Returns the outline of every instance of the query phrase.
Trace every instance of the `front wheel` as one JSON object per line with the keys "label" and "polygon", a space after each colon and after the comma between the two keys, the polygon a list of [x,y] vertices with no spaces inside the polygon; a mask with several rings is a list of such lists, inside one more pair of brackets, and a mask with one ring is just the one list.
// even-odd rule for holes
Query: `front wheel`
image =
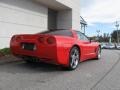
{"label": "front wheel", "polygon": [[69,57],[69,65],[68,69],[71,70],[75,70],[77,67],[79,63],[80,57],[80,53],[78,48],[77,47],[73,47],[70,52]]}
{"label": "front wheel", "polygon": [[101,48],[99,46],[96,53],[97,53],[97,55],[96,59],[99,60],[101,57]]}

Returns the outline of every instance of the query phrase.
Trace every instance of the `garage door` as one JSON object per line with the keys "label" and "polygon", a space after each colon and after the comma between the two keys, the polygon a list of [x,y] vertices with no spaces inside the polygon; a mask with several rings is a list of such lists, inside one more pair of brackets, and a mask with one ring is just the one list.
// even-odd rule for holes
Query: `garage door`
{"label": "garage door", "polygon": [[10,38],[13,34],[30,33],[34,33],[39,32],[45,30],[46,30],[48,25],[47,24],[48,10],[45,6],[41,5],[38,3],[32,0],[0,0],[0,48],[7,47],[9,46],[9,42]]}

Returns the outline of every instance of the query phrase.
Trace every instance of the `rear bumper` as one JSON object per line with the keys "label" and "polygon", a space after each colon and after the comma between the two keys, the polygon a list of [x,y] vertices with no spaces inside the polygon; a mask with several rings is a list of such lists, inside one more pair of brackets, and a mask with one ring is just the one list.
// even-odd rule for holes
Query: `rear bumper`
{"label": "rear bumper", "polygon": [[[20,43],[15,43],[10,45],[11,46],[11,50],[14,56],[21,58],[28,57],[35,58],[41,62],[41,61],[44,62],[45,62],[58,65],[62,65],[66,67],[67,66],[68,66],[69,50],[68,48],[64,48],[63,46],[49,45],[51,46],[41,45],[37,43],[35,43],[36,47],[36,50],[33,51],[21,49],[23,48],[20,46]],[[32,43],[34,42],[29,42]]]}
{"label": "rear bumper", "polygon": [[[13,41],[10,45],[11,50],[14,56],[21,57],[21,58],[24,57],[33,57],[37,58],[41,61],[53,63],[58,64],[59,62],[58,63],[57,50],[56,45],[48,45],[40,44],[39,42],[31,41],[23,41],[21,42],[14,42],[13,44]],[[22,48],[21,43],[24,43],[22,42],[33,43],[36,47],[36,49],[34,50],[26,50]]]}

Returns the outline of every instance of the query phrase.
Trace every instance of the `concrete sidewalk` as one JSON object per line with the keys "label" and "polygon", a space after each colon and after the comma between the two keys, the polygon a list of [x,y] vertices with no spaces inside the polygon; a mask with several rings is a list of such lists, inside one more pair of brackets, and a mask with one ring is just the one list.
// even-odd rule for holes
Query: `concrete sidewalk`
{"label": "concrete sidewalk", "polygon": [[0,57],[0,64],[10,63],[15,62],[22,61],[20,59],[15,57],[11,55],[6,55],[8,56],[4,56]]}

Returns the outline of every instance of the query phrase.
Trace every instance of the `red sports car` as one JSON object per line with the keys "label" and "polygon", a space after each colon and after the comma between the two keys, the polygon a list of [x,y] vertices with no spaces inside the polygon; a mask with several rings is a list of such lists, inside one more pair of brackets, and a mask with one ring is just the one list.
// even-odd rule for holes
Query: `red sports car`
{"label": "red sports car", "polygon": [[33,62],[37,60],[44,62],[50,63],[58,65],[63,65],[61,66],[66,67],[71,70],[72,70],[76,69],[80,61],[81,62],[90,59],[94,58],[99,59],[100,59],[101,55],[101,47],[99,43],[95,42],[93,42],[87,38],[84,34],[78,31],[72,30],[53,30],[51,31],[46,31],[41,33],[33,34],[28,34],[14,35],[11,40],[10,44],[11,50],[13,54],[14,55],[21,58],[27,62]]}

